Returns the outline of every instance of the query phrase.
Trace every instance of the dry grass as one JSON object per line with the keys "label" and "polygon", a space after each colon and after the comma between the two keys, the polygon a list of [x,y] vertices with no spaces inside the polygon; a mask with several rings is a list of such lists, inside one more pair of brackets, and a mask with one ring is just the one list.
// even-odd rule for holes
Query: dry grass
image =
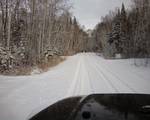
{"label": "dry grass", "polygon": [[0,74],[10,76],[16,76],[27,75],[31,75],[32,72],[34,68],[36,68],[40,69],[41,72],[45,72],[49,70],[49,68],[53,67],[57,65],[63,61],[65,60],[65,58],[58,56],[53,56],[55,57],[51,57],[48,62],[44,63],[45,62],[41,63],[40,63],[36,66],[19,66],[10,70],[6,71],[5,71],[1,73]]}
{"label": "dry grass", "polygon": [[48,71],[49,69],[49,68],[53,67],[57,65],[63,61],[65,60],[65,58],[58,56],[53,56],[55,57],[51,57],[47,63],[42,63],[38,64],[38,68],[42,70],[44,72]]}
{"label": "dry grass", "polygon": [[16,70],[14,74],[18,76],[23,75],[30,75],[30,74],[32,71],[32,67],[30,66],[26,66],[24,67],[20,67],[17,69]]}
{"label": "dry grass", "polygon": [[31,71],[32,71],[32,67],[30,66],[23,66],[19,67],[19,66],[12,69],[4,71],[1,73],[2,75],[13,76],[17,76],[26,75],[30,75]]}

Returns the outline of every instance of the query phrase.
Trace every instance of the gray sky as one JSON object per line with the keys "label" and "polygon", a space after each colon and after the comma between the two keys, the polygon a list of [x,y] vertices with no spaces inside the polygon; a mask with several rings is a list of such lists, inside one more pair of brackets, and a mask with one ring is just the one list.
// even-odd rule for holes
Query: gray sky
{"label": "gray sky", "polygon": [[97,23],[100,22],[102,16],[104,16],[109,13],[110,10],[115,10],[116,7],[121,7],[122,2],[124,2],[124,3],[127,7],[130,6],[130,2],[129,1],[131,0],[71,0],[72,4],[73,2],[73,8],[72,10],[74,17],[75,15],[81,25],[84,25],[86,29],[90,29],[94,28]]}

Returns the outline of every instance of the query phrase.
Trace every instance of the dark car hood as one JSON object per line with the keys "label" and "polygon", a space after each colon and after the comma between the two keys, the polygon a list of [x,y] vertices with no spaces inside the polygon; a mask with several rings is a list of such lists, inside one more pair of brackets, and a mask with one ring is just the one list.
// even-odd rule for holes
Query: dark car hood
{"label": "dark car hood", "polygon": [[84,113],[89,113],[86,115],[90,115],[89,117],[95,116],[95,118],[91,119],[88,120],[92,120],[99,120],[97,119],[106,120],[150,120],[150,95],[146,94],[92,94],[94,95],[84,96],[80,96],[68,98],[60,101],[48,107],[30,119],[31,120],[82,120],[79,118],[83,117]]}

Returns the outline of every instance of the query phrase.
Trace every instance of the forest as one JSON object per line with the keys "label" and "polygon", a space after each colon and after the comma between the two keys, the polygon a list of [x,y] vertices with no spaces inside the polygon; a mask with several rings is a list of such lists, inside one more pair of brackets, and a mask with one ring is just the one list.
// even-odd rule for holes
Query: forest
{"label": "forest", "polygon": [[96,42],[98,44],[97,49],[101,49],[101,52],[104,54],[105,58],[149,58],[150,56],[150,6],[150,1],[148,0],[132,0],[131,10],[127,10],[123,3],[121,9],[117,8],[116,9],[115,11],[110,11],[109,14],[104,17],[103,17],[101,22],[97,24],[96,28],[93,30],[92,37]]}
{"label": "forest", "polygon": [[66,0],[1,0],[0,3],[0,72],[8,72],[14,70],[18,70],[36,66],[41,64],[48,65],[49,62],[56,61],[56,59],[59,59],[59,56],[71,55],[80,52],[84,50],[86,46],[85,45],[88,36],[86,32],[82,30],[82,29],[77,22],[76,18],[72,16],[69,11],[71,7]]}
{"label": "forest", "polygon": [[1,0],[0,3],[0,73],[15,73],[22,71],[27,71],[34,67],[39,66],[43,68],[48,67],[52,64],[56,64],[62,60],[61,56],[66,56],[73,55],[80,52],[98,52],[103,53],[104,57],[109,59],[120,58],[146,58],[146,59],[150,57],[150,16],[150,0],[131,0],[132,2],[131,9],[126,9],[123,3],[122,8],[118,8],[114,11],[110,11],[109,14],[102,18],[91,33],[87,32],[79,23],[70,11],[72,7],[67,0]]}

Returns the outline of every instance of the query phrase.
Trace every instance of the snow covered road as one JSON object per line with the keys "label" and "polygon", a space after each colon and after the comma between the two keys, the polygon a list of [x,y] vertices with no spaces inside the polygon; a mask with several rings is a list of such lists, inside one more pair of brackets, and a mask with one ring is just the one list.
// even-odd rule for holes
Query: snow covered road
{"label": "snow covered road", "polygon": [[57,101],[67,97],[79,95],[86,95],[94,93],[143,93],[150,94],[150,68],[142,67],[138,67],[134,66],[132,60],[106,60],[100,57],[93,53],[83,53],[85,54],[80,54],[70,57],[65,61],[59,65],[53,68],[49,71],[40,75],[14,77],[0,76],[0,120],[27,120],[31,116],[38,112],[44,108]]}

